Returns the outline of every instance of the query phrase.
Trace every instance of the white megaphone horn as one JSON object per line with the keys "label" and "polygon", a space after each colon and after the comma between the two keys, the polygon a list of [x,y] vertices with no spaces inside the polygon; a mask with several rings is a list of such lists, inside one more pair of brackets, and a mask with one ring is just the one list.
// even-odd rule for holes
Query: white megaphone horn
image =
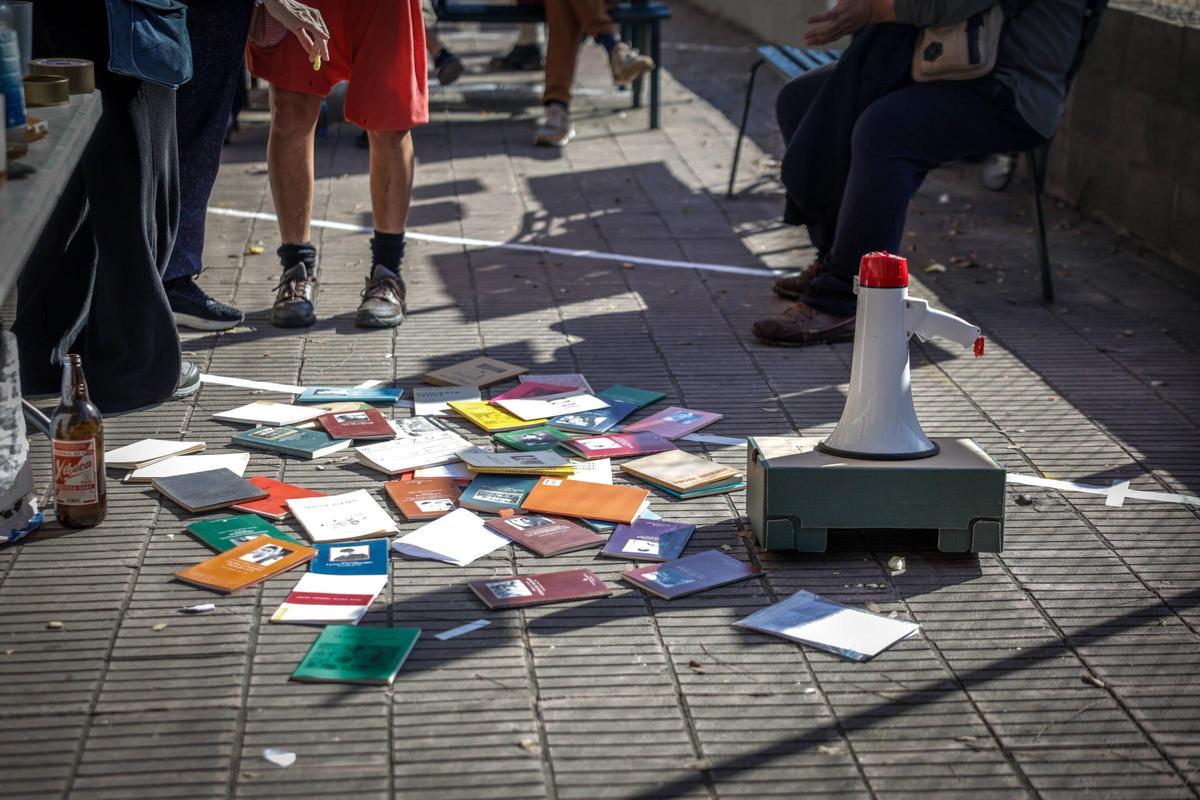
{"label": "white megaphone horn", "polygon": [[923,340],[938,336],[974,349],[976,357],[983,356],[984,340],[979,327],[948,313],[930,308],[926,301],[908,297],[908,273],[906,259],[883,252],[863,255],[856,284],[857,306],[851,380],[844,411],[834,432],[817,447],[825,453],[845,458],[891,460],[920,459],[936,455],[940,448],[924,434],[915,412],[911,392],[908,339],[914,334]]}

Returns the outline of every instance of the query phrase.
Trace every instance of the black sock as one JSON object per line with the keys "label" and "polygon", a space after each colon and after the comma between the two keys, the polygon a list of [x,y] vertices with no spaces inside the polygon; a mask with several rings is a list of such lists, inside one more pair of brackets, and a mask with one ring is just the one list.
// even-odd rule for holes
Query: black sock
{"label": "black sock", "polygon": [[314,245],[309,242],[293,244],[282,244],[277,250],[277,254],[285,271],[299,263],[303,263],[308,277],[314,277],[316,265],[316,250]]}
{"label": "black sock", "polygon": [[371,241],[372,261],[372,272],[374,265],[381,265],[399,274],[405,251],[405,233],[383,233],[376,230]]}
{"label": "black sock", "polygon": [[617,43],[617,41],[613,33],[601,33],[603,34],[598,34],[593,37],[596,42],[602,46],[603,46],[607,53],[611,54]]}
{"label": "black sock", "polygon": [[570,109],[567,103],[563,101],[559,100],[555,100],[547,100],[542,104],[546,107],[549,107],[553,105],[556,105],[565,109]]}

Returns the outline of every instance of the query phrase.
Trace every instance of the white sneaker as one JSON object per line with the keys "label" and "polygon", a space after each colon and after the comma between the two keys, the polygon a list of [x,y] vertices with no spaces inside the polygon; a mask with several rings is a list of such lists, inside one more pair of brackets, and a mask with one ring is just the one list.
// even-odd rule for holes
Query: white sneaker
{"label": "white sneaker", "polygon": [[566,107],[555,103],[546,106],[545,119],[535,132],[534,139],[534,145],[563,147],[575,136],[575,130],[571,122],[570,113]]}
{"label": "white sneaker", "polygon": [[614,83],[624,85],[649,72],[655,68],[655,62],[624,42],[618,42],[610,55],[610,67]]}

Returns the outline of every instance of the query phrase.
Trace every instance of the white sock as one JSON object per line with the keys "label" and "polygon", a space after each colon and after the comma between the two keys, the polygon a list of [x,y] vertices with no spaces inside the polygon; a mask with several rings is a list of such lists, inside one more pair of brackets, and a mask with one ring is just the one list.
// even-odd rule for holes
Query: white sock
{"label": "white sock", "polygon": [[542,26],[538,23],[522,23],[519,27],[518,36],[516,42],[516,46],[521,46],[540,45],[542,37],[541,36]]}

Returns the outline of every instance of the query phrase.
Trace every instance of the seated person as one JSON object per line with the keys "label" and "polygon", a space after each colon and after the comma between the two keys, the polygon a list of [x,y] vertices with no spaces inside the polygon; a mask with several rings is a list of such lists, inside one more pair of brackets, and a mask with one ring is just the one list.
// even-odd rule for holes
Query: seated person
{"label": "seated person", "polygon": [[995,4],[993,0],[946,0],[934,4],[913,0],[839,0],[831,11],[809,18],[808,46],[823,46],[849,34],[854,40],[839,62],[801,75],[782,90],[777,101],[777,118],[788,146],[782,164],[782,180],[787,191],[786,223],[806,225],[817,254],[816,261],[797,276],[776,280],[775,293],[796,303],[783,314],[754,323],[753,332],[762,343],[793,347],[853,338],[856,306],[853,284],[862,254],[874,251],[899,252],[909,202],[931,169],[971,154],[1022,151],[1047,142],[1059,122],[1067,90],[1067,76],[1080,41],[1086,0],[1003,0],[1006,16],[994,71],[978,79],[913,82],[911,68],[919,28],[963,21]]}

